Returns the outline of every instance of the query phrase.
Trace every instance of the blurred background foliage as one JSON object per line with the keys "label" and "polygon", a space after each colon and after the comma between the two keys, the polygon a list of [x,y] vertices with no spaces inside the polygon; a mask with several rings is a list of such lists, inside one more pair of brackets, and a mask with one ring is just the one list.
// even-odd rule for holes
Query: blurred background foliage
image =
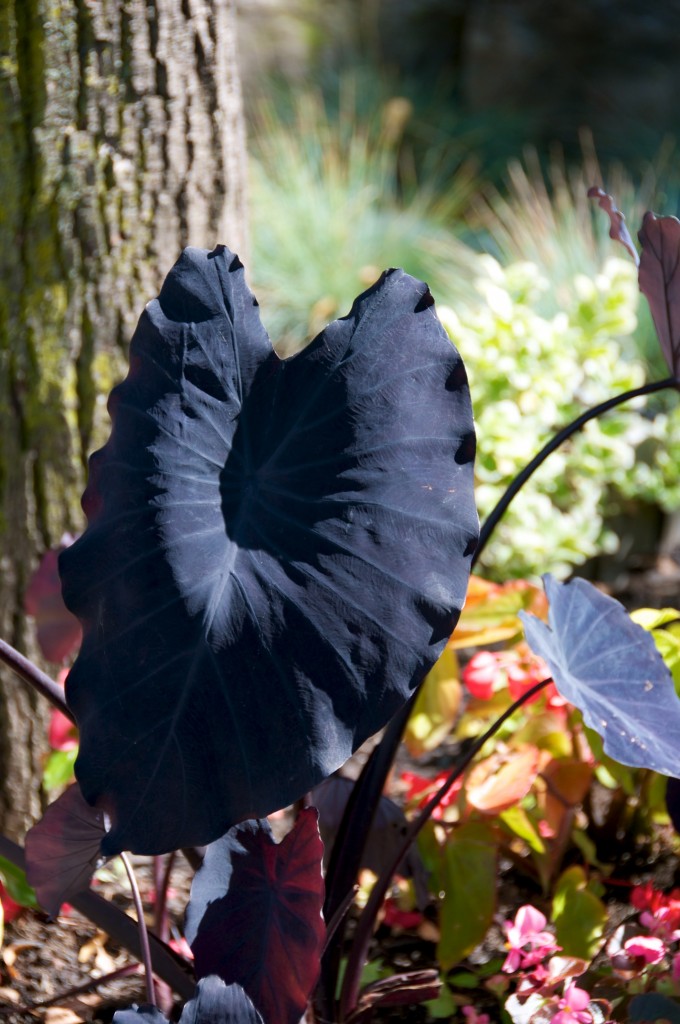
{"label": "blurred background foliage", "polygon": [[[479,430],[479,513],[487,513],[512,477],[556,429],[595,402],[666,374],[646,306],[639,296],[634,266],[608,237],[608,221],[585,195],[593,183],[614,194],[635,233],[645,209],[677,214],[680,177],[676,139],[680,116],[672,100],[680,87],[680,68],[673,50],[680,26],[680,2],[652,5],[639,0],[555,0],[548,6],[525,0],[241,0],[241,66],[250,139],[251,280],[278,351],[289,355],[308,341],[330,320],[349,311],[352,300],[388,266],[401,266],[430,284],[445,326],[466,360]],[[547,464],[517,500],[485,557],[483,571],[505,577],[569,570],[602,550],[636,549],[635,518],[664,522],[679,506],[680,412],[673,396],[623,408],[592,424]]]}

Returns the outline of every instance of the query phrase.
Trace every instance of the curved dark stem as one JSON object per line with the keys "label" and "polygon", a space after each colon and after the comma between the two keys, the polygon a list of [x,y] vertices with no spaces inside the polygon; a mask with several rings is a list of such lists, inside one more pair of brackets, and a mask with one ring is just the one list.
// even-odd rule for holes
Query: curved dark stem
{"label": "curved dark stem", "polygon": [[135,874],[128,856],[124,852],[119,855],[126,871],[130,885],[137,918],[142,956],[142,961],[144,966],[147,998],[148,1003],[155,1006],[156,998],[148,930],[147,929],[141,897]]}
{"label": "curved dark stem", "polygon": [[[143,956],[136,922],[119,908],[91,890],[85,890],[69,900],[71,905],[141,961]],[[168,983],[176,993],[186,999],[191,999],[195,993],[195,983],[190,966],[154,935],[149,935],[149,942],[154,973]],[[22,847],[0,834],[0,855],[21,869],[25,871],[25,855]]]}
{"label": "curved dark stem", "polygon": [[324,920],[331,922],[321,962],[321,971],[316,997],[320,1020],[332,1017],[346,923],[345,917],[350,905],[361,865],[361,860],[388,776],[417,696],[417,690],[390,721],[381,740],[373,750],[351,792],[334,841],[326,874],[326,895],[324,909]]}
{"label": "curved dark stem", "polygon": [[396,871],[416,837],[453,784],[458,779],[485,744],[511,715],[552,681],[551,676],[532,687],[508,708],[472,745],[457,761],[444,783],[430,799],[416,818],[410,823],[402,843],[387,869],[383,871],[375,883],[365,908],[358,921],[347,963],[340,1000],[340,1020],[344,1020],[357,1005],[362,965],[366,958],[375,920]]}
{"label": "curved dark stem", "polygon": [[632,399],[670,388],[680,389],[680,381],[675,377],[670,377],[663,380],[647,384],[609,399],[586,411],[557,433],[537,454],[513,480],[497,504],[487,517],[482,526],[477,547],[472,557],[471,567],[477,563],[493,531],[516,495],[533,474],[542,464],[548,456],[592,419],[596,418],[607,411]]}
{"label": "curved dark stem", "polygon": [[75,724],[75,719],[73,714],[66,703],[63,690],[59,685],[33,663],[4,641],[0,639],[0,660],[6,664],[18,675],[44,696],[59,710]]}

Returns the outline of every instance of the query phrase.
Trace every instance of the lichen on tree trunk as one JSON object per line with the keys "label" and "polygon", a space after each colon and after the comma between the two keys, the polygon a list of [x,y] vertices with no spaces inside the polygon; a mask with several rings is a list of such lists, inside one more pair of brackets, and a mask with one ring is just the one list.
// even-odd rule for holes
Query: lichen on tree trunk
{"label": "lichen on tree trunk", "polygon": [[[108,434],[104,396],[123,371],[125,348],[137,318],[185,244],[212,246],[221,240],[243,254],[245,243],[245,142],[236,56],[235,15],[231,0],[0,0],[0,458],[0,636],[35,657],[31,626],[23,612],[23,593],[38,556],[67,530],[84,526],[79,504],[89,454]],[[39,778],[48,708],[5,671],[0,677],[0,828],[17,838],[41,811]]]}

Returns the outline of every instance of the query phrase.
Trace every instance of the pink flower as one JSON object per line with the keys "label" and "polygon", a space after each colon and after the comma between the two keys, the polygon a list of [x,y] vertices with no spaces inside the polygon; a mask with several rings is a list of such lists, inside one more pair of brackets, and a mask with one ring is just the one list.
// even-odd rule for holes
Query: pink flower
{"label": "pink flower", "polygon": [[465,1018],[467,1024],[490,1024],[490,1018],[488,1014],[484,1013],[478,1013],[474,1007],[470,1005],[466,1005],[462,1007],[462,1012]]}
{"label": "pink flower", "polygon": [[78,735],[76,726],[59,709],[52,709],[48,733],[48,741],[52,749],[60,751],[66,751],[74,749],[78,746]]}
{"label": "pink flower", "polygon": [[565,988],[563,998],[559,1000],[558,1011],[552,1018],[551,1024],[592,1024],[592,1015],[588,1009],[590,998],[586,991],[577,987],[573,982]]}
{"label": "pink flower", "polygon": [[[538,683],[550,676],[550,672],[542,659],[532,653],[526,644],[521,644],[511,650],[495,652],[481,650],[472,657],[462,672],[462,679],[467,689],[472,696],[480,700],[490,700],[496,691],[507,687],[513,701],[519,699],[530,689]],[[549,701],[551,709],[563,707],[565,703],[551,683]],[[530,703],[539,699],[540,691],[531,698]]]}
{"label": "pink flower", "polygon": [[518,911],[513,922],[507,921],[503,924],[507,939],[508,954],[501,970],[507,973],[513,973],[519,969],[534,967],[551,954],[561,949],[554,941],[553,935],[545,930],[546,918],[540,911],[530,905],[524,905]]}
{"label": "pink flower", "polygon": [[642,959],[646,965],[659,963],[664,957],[666,953],[666,948],[664,942],[659,937],[638,935],[631,938],[626,941],[623,948],[629,956]]}

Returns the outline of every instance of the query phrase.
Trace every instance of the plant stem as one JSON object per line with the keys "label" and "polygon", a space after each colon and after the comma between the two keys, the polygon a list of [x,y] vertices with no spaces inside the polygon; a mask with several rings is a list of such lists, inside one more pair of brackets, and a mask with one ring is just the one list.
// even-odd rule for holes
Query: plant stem
{"label": "plant stem", "polygon": [[148,932],[146,925],[141,897],[135,874],[127,854],[123,852],[120,857],[125,868],[130,884],[137,917],[142,957],[145,973],[147,1000],[149,1004],[156,1006],[156,997]]}
{"label": "plant stem", "polygon": [[75,724],[75,719],[73,714],[66,703],[62,688],[53,680],[33,663],[4,641],[0,639],[0,660],[6,664],[18,675],[30,684]]}
{"label": "plant stem", "polygon": [[155,893],[156,905],[155,909],[156,925],[156,931],[160,939],[166,942],[169,934],[169,922],[167,901],[172,871],[176,860],[176,851],[172,851],[168,856],[164,866],[161,856],[154,858],[155,872]]}
{"label": "plant stem", "polygon": [[660,381],[649,383],[621,394],[605,401],[587,410],[557,433],[520,472],[513,480],[497,504],[487,517],[482,526],[477,547],[472,557],[471,568],[477,563],[493,531],[516,495],[549,455],[592,419],[596,418],[607,411],[632,399],[670,388],[680,389],[680,381],[675,377],[670,377]]}
{"label": "plant stem", "polygon": [[361,970],[367,954],[375,919],[381,907],[393,876],[412,843],[452,785],[458,779],[485,744],[511,715],[552,681],[552,677],[548,677],[532,687],[504,711],[494,723],[473,743],[471,747],[456,763],[448,777],[418,815],[409,825],[403,841],[387,868],[376,880],[365,908],[358,921],[347,963],[340,1000],[340,1020],[344,1020],[356,1006],[358,1001]]}

